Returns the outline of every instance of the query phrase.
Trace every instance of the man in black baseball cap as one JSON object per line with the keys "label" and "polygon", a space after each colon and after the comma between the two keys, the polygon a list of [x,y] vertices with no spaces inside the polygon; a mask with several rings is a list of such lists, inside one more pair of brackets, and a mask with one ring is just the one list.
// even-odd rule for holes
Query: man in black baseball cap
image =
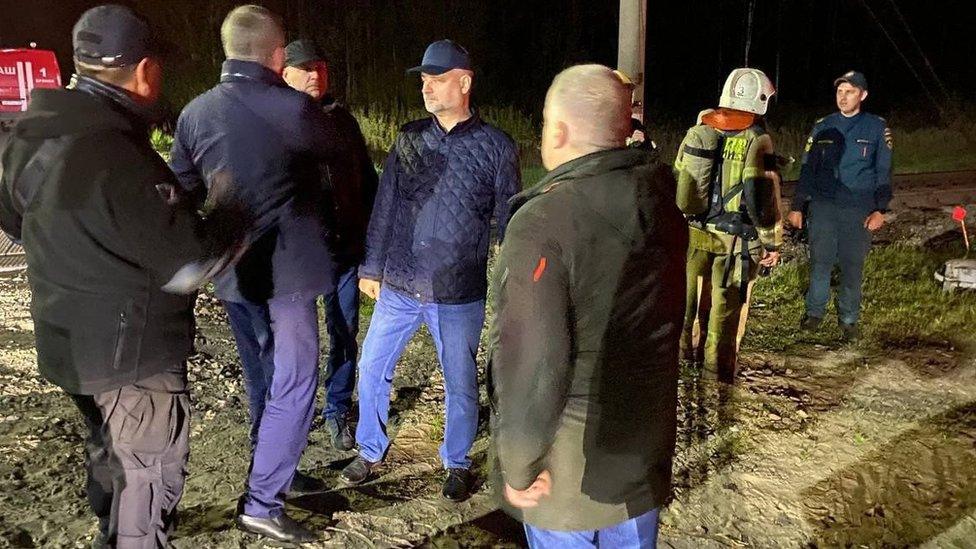
{"label": "man in black baseball cap", "polygon": [[[185,362],[193,347],[195,288],[216,270],[224,251],[217,219],[204,223],[190,206],[168,198],[179,183],[148,141],[149,116],[163,81],[158,49],[147,24],[126,8],[108,4],[84,12],[74,29],[74,54],[78,73],[69,89],[37,89],[6,150],[0,185],[0,227],[23,241],[27,256],[39,374],[64,390],[77,407],[88,428],[86,459],[88,501],[100,524],[93,547],[166,547],[184,485],[188,455],[190,406]],[[245,225],[237,220],[226,227]]]}
{"label": "man in black baseball cap", "polygon": [[[77,74],[97,79],[129,91],[132,99],[143,105],[156,103],[159,92],[157,84],[161,84],[161,59],[171,51],[172,47],[153,32],[145,20],[128,8],[113,4],[107,4],[90,9],[84,13],[74,26],[72,35],[73,53]],[[129,90],[125,84],[134,85],[138,83],[128,81],[141,70],[144,79],[151,80],[152,86]]]}
{"label": "man in black baseball cap", "polygon": [[[354,116],[329,93],[328,59],[310,39],[299,39],[287,44],[283,79],[293,88],[307,94],[316,101],[324,115],[320,121],[328,135],[333,136],[332,145],[339,149],[320,170],[324,190],[327,194],[327,215],[335,221],[333,243],[337,266],[336,271],[337,287],[335,292],[324,297],[325,317],[329,335],[329,349],[325,379],[326,397],[322,412],[325,427],[335,448],[344,451],[352,449],[355,442],[349,417],[356,378],[358,347],[359,311],[358,266],[365,252],[365,235],[377,188],[377,175],[360,127]],[[305,476],[296,474],[292,490]]]}

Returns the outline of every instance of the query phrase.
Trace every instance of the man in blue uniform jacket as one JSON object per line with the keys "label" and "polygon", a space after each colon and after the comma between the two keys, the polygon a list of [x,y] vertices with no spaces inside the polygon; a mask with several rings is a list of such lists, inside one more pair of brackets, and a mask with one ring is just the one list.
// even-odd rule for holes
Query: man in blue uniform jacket
{"label": "man in blue uniform jacket", "polygon": [[867,80],[861,72],[849,71],[834,81],[838,111],[816,122],[806,145],[799,182],[788,219],[796,229],[808,224],[811,266],[810,283],[805,302],[806,312],[801,322],[801,328],[814,331],[821,324],[829,298],[831,272],[835,264],[840,267],[840,284],[837,297],[838,319],[844,339],[849,341],[857,338],[864,261],[870,248],[871,234],[883,226],[891,197],[892,147],[892,134],[883,118],[862,111],[861,107],[868,94]]}

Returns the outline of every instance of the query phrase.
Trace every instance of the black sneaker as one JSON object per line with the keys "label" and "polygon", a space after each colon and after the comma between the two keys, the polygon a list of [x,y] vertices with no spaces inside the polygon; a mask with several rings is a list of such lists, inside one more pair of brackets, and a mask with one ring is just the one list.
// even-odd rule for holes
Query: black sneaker
{"label": "black sneaker", "polygon": [[456,502],[464,501],[470,497],[473,477],[468,469],[460,468],[449,468],[447,477],[443,485],[442,494],[446,499]]}
{"label": "black sneaker", "polygon": [[330,437],[332,445],[336,450],[343,451],[349,451],[355,446],[355,438],[352,432],[350,424],[345,417],[340,416],[335,418],[326,419],[325,425]]}
{"label": "black sneaker", "polygon": [[850,324],[842,322],[839,324],[841,331],[841,339],[845,342],[852,342],[856,340],[859,336],[859,332],[856,324]]}
{"label": "black sneaker", "polygon": [[822,321],[821,317],[810,316],[805,314],[800,323],[801,330],[806,331],[814,331],[818,329]]}
{"label": "black sneaker", "polygon": [[342,481],[349,485],[357,485],[366,481],[369,477],[372,469],[378,464],[367,460],[361,456],[356,456],[356,458],[343,469],[340,475]]}

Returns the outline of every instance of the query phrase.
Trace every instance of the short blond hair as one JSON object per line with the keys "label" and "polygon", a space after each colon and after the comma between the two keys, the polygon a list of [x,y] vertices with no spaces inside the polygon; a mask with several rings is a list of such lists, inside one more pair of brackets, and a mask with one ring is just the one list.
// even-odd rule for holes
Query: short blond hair
{"label": "short blond hair", "polygon": [[280,19],[266,8],[255,5],[241,5],[230,11],[222,23],[220,32],[221,40],[226,58],[231,59],[256,62],[265,64],[271,60],[276,49],[284,45],[284,32]]}
{"label": "short blond hair", "polygon": [[581,150],[606,150],[625,146],[627,138],[632,134],[632,89],[616,71],[600,64],[583,64],[566,68],[554,78],[546,97],[546,108],[570,126],[570,144]]}

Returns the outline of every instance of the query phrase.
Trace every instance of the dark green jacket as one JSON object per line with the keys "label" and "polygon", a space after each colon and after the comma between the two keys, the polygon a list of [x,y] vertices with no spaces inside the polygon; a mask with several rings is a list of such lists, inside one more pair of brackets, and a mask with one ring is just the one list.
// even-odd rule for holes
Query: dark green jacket
{"label": "dark green jacket", "polygon": [[[173,295],[160,290],[182,266],[209,255],[197,233],[200,221],[190,208],[166,205],[156,185],[177,185],[173,175],[151,146],[143,120],[109,97],[75,90],[37,90],[25,118],[20,120],[3,156],[3,175],[0,184],[0,220],[5,230],[22,239],[26,250],[39,369],[42,375],[71,393],[92,394],[128,385],[182,363],[192,350],[194,295]],[[11,197],[12,184],[44,141],[71,135],[69,145],[53,160],[34,198],[24,212]]]}
{"label": "dark green jacket", "polygon": [[492,297],[496,316],[489,333],[494,442],[501,478],[515,489],[526,489],[543,469],[551,471],[553,493],[538,506],[522,512],[500,503],[513,517],[538,527],[559,530],[592,530],[619,523],[663,504],[669,496],[672,458],[675,441],[679,335],[684,309],[687,227],[675,203],[675,182],[670,168],[643,150],[619,149],[590,154],[557,167],[537,186],[515,197],[512,217],[494,273]]}

